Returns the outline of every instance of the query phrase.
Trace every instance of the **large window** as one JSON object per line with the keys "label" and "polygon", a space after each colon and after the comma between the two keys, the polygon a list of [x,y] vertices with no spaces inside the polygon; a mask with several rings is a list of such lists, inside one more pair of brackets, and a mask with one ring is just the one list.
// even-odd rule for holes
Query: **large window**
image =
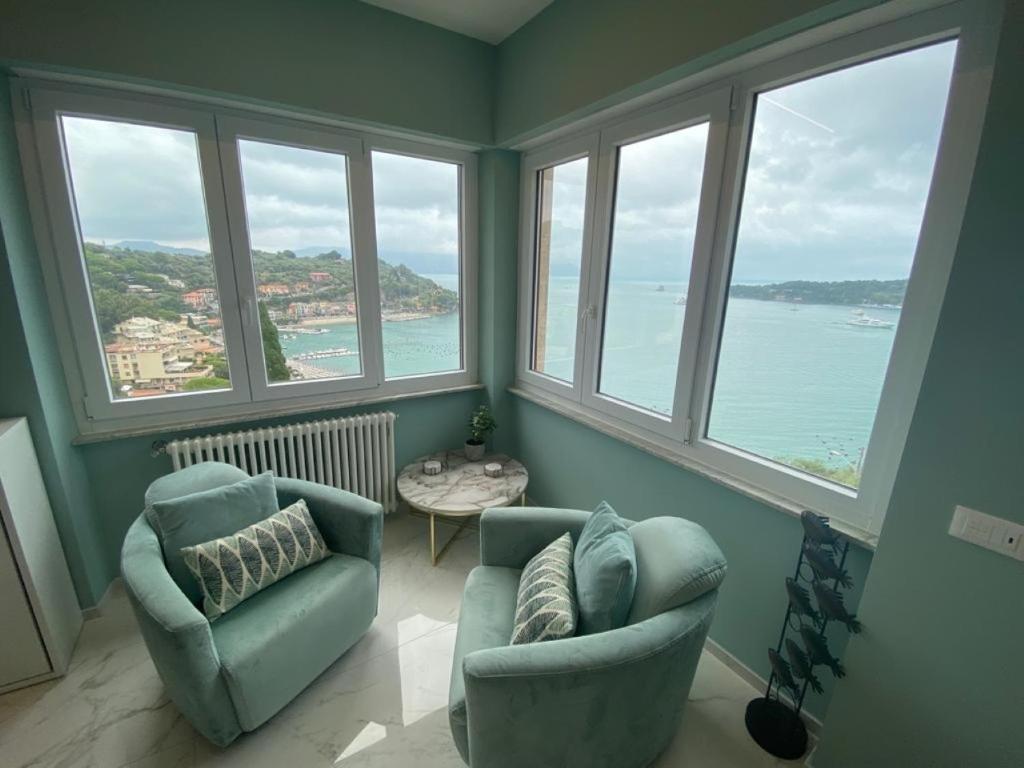
{"label": "large window", "polygon": [[282,399],[298,409],[475,384],[473,283],[465,275],[474,273],[474,201],[465,194],[475,175],[474,155],[405,141],[400,154],[372,150],[377,138],[296,121],[223,114],[182,103],[113,96],[99,90],[25,86],[31,97],[31,139],[41,168],[41,188],[53,243],[48,252],[59,278],[51,281],[67,321],[66,369],[84,432],[202,420],[212,407],[217,418],[261,410],[280,410]]}
{"label": "large window", "polygon": [[[953,6],[865,31],[736,74],[714,86],[610,122],[569,142],[544,146],[525,155],[518,384],[521,391],[618,435],[629,434],[650,449],[792,508],[817,508],[869,533],[878,529],[923,368],[922,346],[929,344],[953,250],[948,238],[933,238],[922,253],[929,212],[939,228],[961,212],[970,169],[947,173],[947,191],[961,186],[960,195],[932,194],[932,179],[943,162],[939,149],[962,36],[963,6]],[[974,151],[981,126],[977,114],[948,123]],[[573,216],[556,213],[569,188],[575,190]],[[557,242],[565,242],[578,261],[550,256]],[[566,289],[553,294],[554,274],[565,274]],[[573,238],[555,237],[572,220]],[[565,315],[552,325],[553,306]],[[587,176],[587,161],[600,169]]]}
{"label": "large window", "polygon": [[461,206],[459,166],[454,163],[375,150],[372,156],[385,376],[390,379],[456,371],[462,367],[462,325],[460,313],[462,236],[460,224]]}
{"label": "large window", "polygon": [[865,63],[758,94],[707,437],[854,488],[858,486],[912,266],[935,159],[956,48],[952,40]]}
{"label": "large window", "polygon": [[92,319],[102,347],[109,380],[109,398],[114,401],[232,389],[223,331],[220,292],[215,273],[205,208],[196,134],[191,130],[65,115],[59,120],[66,148],[68,173],[93,312]]}
{"label": "large window", "polygon": [[600,393],[668,417],[672,412],[687,297],[708,134],[707,121],[618,147],[614,206],[611,217],[611,245],[605,316],[601,350]]}

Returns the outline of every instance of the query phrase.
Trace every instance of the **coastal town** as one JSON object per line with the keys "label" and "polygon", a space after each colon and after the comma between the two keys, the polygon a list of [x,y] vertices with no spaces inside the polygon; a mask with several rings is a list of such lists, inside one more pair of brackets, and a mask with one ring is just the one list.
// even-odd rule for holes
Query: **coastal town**
{"label": "coastal town", "polygon": [[[183,392],[231,388],[218,295],[210,256],[134,250],[86,243],[86,256],[96,315],[105,350],[112,396],[117,399],[140,398]],[[333,348],[329,344],[285,358],[281,345],[300,336],[327,334],[330,325],[356,323],[357,305],[351,260],[332,250],[315,257],[300,258],[290,251],[276,253],[254,252],[253,256],[268,380],[274,381],[322,378],[329,373],[315,363],[326,357],[353,356],[359,353],[348,348]],[[448,313],[457,309],[457,295],[402,265],[395,266],[379,261],[382,314],[384,322],[399,322]]]}

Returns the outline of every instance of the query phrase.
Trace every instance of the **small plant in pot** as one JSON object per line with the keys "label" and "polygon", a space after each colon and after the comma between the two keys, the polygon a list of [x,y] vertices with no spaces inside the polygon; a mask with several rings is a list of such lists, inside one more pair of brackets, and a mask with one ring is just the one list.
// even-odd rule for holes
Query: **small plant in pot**
{"label": "small plant in pot", "polygon": [[487,405],[481,405],[472,413],[469,423],[470,437],[465,443],[465,454],[467,459],[471,461],[478,461],[484,457],[486,446],[486,441],[489,435],[496,429],[497,425]]}

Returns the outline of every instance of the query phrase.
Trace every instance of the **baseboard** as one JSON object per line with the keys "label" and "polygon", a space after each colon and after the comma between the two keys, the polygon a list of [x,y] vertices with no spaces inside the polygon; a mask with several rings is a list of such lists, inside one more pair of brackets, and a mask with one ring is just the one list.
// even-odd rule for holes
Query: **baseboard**
{"label": "baseboard", "polygon": [[122,578],[118,575],[108,585],[104,593],[96,605],[82,609],[82,616],[84,621],[88,621],[103,616],[106,608],[116,591],[120,591]]}
{"label": "baseboard", "polygon": [[[763,692],[767,685],[767,680],[762,677],[709,637],[706,641],[705,647],[709,652],[754,688]],[[809,734],[817,739],[821,734],[823,725],[814,715],[804,710],[801,714]],[[783,693],[782,699],[792,705],[792,700]]]}

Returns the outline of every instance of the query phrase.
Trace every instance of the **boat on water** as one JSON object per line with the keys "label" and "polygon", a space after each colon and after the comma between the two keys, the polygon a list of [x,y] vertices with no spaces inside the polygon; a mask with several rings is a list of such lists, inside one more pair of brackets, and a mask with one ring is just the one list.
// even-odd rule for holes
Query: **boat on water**
{"label": "boat on water", "polygon": [[681,295],[675,299],[673,303],[678,306],[682,306],[686,304],[687,300],[687,296]]}
{"label": "boat on water", "polygon": [[665,286],[660,284],[659,284],[655,290],[657,292],[664,292],[665,290]]}
{"label": "boat on water", "polygon": [[849,325],[857,327],[881,329],[893,329],[896,323],[868,316],[861,308],[853,311],[853,316],[846,322]]}

